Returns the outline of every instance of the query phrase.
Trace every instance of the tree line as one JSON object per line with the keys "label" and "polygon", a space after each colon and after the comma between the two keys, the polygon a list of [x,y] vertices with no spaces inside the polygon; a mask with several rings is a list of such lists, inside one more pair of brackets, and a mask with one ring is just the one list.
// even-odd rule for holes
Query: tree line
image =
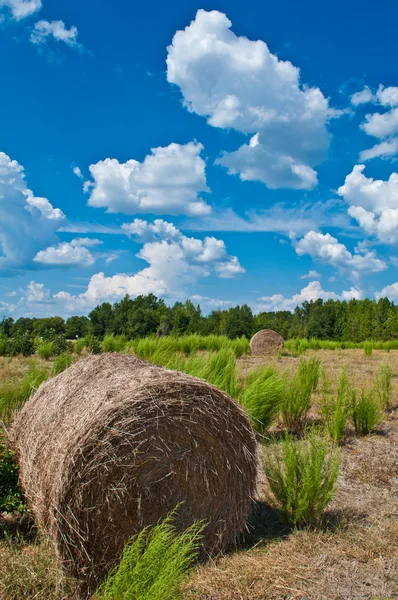
{"label": "tree line", "polygon": [[285,339],[301,337],[329,340],[359,342],[370,339],[383,341],[398,338],[398,306],[384,297],[377,301],[368,299],[347,301],[319,300],[304,303],[296,308],[293,313],[286,311],[264,312],[254,315],[250,307],[246,304],[225,309],[214,310],[208,315],[203,315],[200,306],[189,300],[185,302],[177,302],[171,307],[152,294],[131,299],[128,295],[113,305],[106,302],[93,309],[88,316],[72,316],[65,320],[61,317],[33,318],[22,317],[16,320],[5,316],[0,322],[0,338],[32,336],[49,339],[59,336],[74,339],[91,335],[102,339],[107,334],[124,335],[129,339],[144,337],[152,335],[160,336],[193,334],[208,335],[213,334],[226,336],[232,339],[242,336],[250,337],[256,332],[262,329],[272,329],[280,333]]}

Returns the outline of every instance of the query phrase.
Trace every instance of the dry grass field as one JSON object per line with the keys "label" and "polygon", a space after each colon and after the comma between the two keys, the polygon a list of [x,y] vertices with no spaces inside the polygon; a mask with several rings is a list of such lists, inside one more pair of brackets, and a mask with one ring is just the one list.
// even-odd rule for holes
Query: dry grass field
{"label": "dry grass field", "polygon": [[[372,434],[361,438],[349,436],[341,448],[342,461],[338,492],[318,529],[293,530],[279,521],[276,514],[267,504],[267,491],[263,483],[259,484],[257,509],[249,531],[234,552],[198,567],[186,587],[185,598],[193,600],[288,600],[398,599],[398,351],[373,351],[372,356],[365,356],[363,350],[334,351],[320,350],[315,353],[322,362],[335,387],[341,368],[347,367],[356,387],[371,386],[377,371],[383,362],[388,362],[393,372],[393,407],[382,425]],[[57,572],[50,545],[31,534],[27,539],[22,526],[19,542],[15,540],[15,527],[11,538],[11,524],[3,522],[3,537],[0,543],[0,600],[17,600],[28,598],[43,600],[66,600],[73,597],[73,591]],[[300,359],[284,355],[280,360],[243,357],[237,362],[242,376],[252,368],[272,361],[278,369],[294,368]],[[27,359],[0,359],[0,380],[16,377],[26,369]],[[312,416],[316,420],[316,397]]]}

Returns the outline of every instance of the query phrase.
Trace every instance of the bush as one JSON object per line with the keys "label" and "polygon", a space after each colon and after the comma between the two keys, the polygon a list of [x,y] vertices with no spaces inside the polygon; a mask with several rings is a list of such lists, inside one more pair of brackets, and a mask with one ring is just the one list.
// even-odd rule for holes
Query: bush
{"label": "bush", "polygon": [[374,390],[365,390],[363,387],[360,394],[359,401],[355,393],[353,400],[352,416],[355,430],[358,435],[368,435],[375,427],[381,423],[383,416],[381,408],[378,400],[375,396]]}
{"label": "bush", "polygon": [[0,336],[0,356],[7,356],[7,338],[1,335]]}
{"label": "bush", "polygon": [[73,345],[73,350],[79,357],[86,345],[86,339],[84,338],[80,338],[76,340],[76,341]]}
{"label": "bush", "polygon": [[85,345],[90,353],[95,354],[100,354],[102,350],[100,341],[97,337],[93,335],[90,335],[85,338]]}
{"label": "bush", "polygon": [[6,339],[5,352],[6,356],[14,356],[20,354],[24,356],[29,356],[33,355],[35,351],[35,347],[34,340],[33,336],[29,334],[25,334]]}
{"label": "bush", "polygon": [[264,462],[265,473],[271,492],[271,500],[282,513],[285,519],[292,525],[314,524],[335,494],[339,472],[340,458],[338,449],[332,445],[327,438],[319,436],[312,430],[300,441],[296,441],[291,435],[287,434],[284,441],[273,446],[266,454]]}
{"label": "bush", "polygon": [[386,362],[381,367],[379,371],[376,376],[375,388],[375,392],[379,400],[380,404],[384,409],[389,410],[391,407],[392,385],[392,371],[390,367]]}
{"label": "bush", "polygon": [[195,524],[184,532],[177,534],[173,525],[173,513],[153,528],[146,528],[126,545],[119,564],[110,574],[94,596],[98,600],[178,600],[183,598],[181,585],[194,564],[198,551],[202,526]]}
{"label": "bush", "polygon": [[71,366],[72,362],[72,357],[69,353],[64,353],[57,357],[54,362],[53,365],[52,371],[52,375],[56,375],[60,373],[70,366]]}
{"label": "bush", "polygon": [[246,409],[252,422],[253,427],[258,433],[262,434],[270,425],[279,412],[283,398],[286,392],[286,384],[280,377],[274,368],[269,367],[253,374],[249,375],[248,384],[242,395],[241,402]]}
{"label": "bush", "polygon": [[9,512],[11,513],[15,511],[23,512],[26,508],[23,500],[18,478],[18,467],[15,462],[13,453],[6,445],[2,437],[2,434],[0,430],[0,513],[5,512]]}
{"label": "bush", "polygon": [[335,400],[330,390],[329,382],[325,378],[322,403],[320,409],[320,413],[324,418],[327,431],[329,435],[336,444],[345,436],[346,424],[350,413],[355,392],[349,381],[346,369],[343,369],[340,374],[337,392],[337,397]]}
{"label": "bush", "polygon": [[37,351],[41,359],[47,360],[52,357],[54,353],[53,346],[53,342],[51,341],[42,341],[39,345],[37,349]]}
{"label": "bush", "polygon": [[63,335],[58,335],[54,337],[53,337],[52,341],[53,351],[53,356],[59,356],[67,352],[71,352],[72,350],[72,344],[65,339],[67,338]]}
{"label": "bush", "polygon": [[286,392],[282,401],[281,410],[284,423],[286,427],[292,430],[300,428],[308,413],[311,407],[311,401],[312,393],[318,384],[320,371],[320,361],[314,357],[309,360],[301,359],[300,365],[287,385]]}

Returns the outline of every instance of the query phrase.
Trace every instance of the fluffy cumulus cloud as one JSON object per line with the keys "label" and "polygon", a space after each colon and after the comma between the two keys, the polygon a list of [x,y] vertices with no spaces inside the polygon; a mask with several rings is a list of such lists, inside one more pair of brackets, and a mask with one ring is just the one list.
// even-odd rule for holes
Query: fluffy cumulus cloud
{"label": "fluffy cumulus cloud", "polygon": [[134,213],[145,213],[200,216],[211,213],[211,207],[199,197],[199,193],[209,191],[206,183],[205,162],[200,155],[203,147],[200,143],[193,142],[183,145],[173,143],[166,147],[153,148],[150,154],[142,162],[132,159],[124,163],[108,158],[89,167],[93,181],[85,183],[85,190],[90,193],[89,202],[90,207],[107,208],[107,212]]}
{"label": "fluffy cumulus cloud", "polygon": [[3,10],[10,14],[12,18],[18,21],[25,18],[30,16],[39,11],[42,5],[41,0],[0,0],[0,17],[3,12]]}
{"label": "fluffy cumulus cloud", "polygon": [[314,270],[310,270],[308,273],[301,276],[300,279],[319,279],[321,276],[318,272]]}
{"label": "fluffy cumulus cloud", "polygon": [[242,180],[258,180],[273,188],[312,189],[317,183],[317,175],[313,168],[326,158],[329,145],[327,122],[338,113],[330,109],[328,101],[319,89],[304,85],[300,81],[300,70],[287,61],[283,61],[271,53],[266,43],[262,40],[252,41],[231,31],[232,22],[221,12],[199,10],[191,24],[182,31],[177,32],[168,48],[167,67],[168,82],[178,85],[183,95],[184,103],[188,110],[206,118],[210,125],[225,129],[232,128],[248,136],[248,141],[234,152],[224,152],[219,162],[226,167],[231,174],[239,174]]}
{"label": "fluffy cumulus cloud", "polygon": [[47,43],[51,40],[64,43],[68,46],[80,50],[84,49],[78,41],[77,42],[78,32],[77,28],[73,26],[68,29],[63,21],[52,21],[40,20],[35,25],[30,37],[31,42],[37,45],[42,45]]}
{"label": "fluffy cumulus cloud", "polygon": [[348,270],[355,275],[362,273],[373,273],[383,271],[387,268],[387,264],[376,256],[378,255],[373,251],[367,251],[360,253],[353,254],[349,252],[345,245],[339,242],[336,238],[329,234],[324,234],[315,231],[311,231],[306,233],[304,237],[299,240],[294,242],[295,250],[298,255],[310,255],[313,259],[323,263],[328,264],[340,270]]}
{"label": "fluffy cumulus cloud", "polygon": [[392,173],[387,181],[368,178],[364,173],[365,165],[356,165],[351,173],[346,177],[344,185],[338,189],[338,193],[350,205],[348,212],[369,235],[375,235],[382,243],[393,244],[398,243],[398,173]]}
{"label": "fluffy cumulus cloud", "polygon": [[79,295],[72,295],[65,291],[55,294],[52,299],[62,313],[86,312],[101,302],[107,300],[115,301],[127,295],[134,297],[140,294],[147,294],[151,292],[159,296],[176,298],[187,294],[187,288],[201,277],[207,277],[212,274],[222,278],[230,278],[244,273],[244,269],[240,264],[238,258],[228,254],[224,242],[213,237],[206,237],[202,240],[184,235],[171,223],[158,219],[151,223],[136,218],[132,223],[123,225],[124,232],[143,245],[137,255],[149,265],[135,274],[118,274],[108,277],[102,272],[93,275],[85,292]]}
{"label": "fluffy cumulus cloud", "polygon": [[352,96],[351,101],[355,106],[366,103],[371,103],[377,107],[380,111],[367,114],[361,128],[370,136],[375,137],[382,141],[371,148],[361,152],[360,157],[361,162],[377,157],[388,158],[395,156],[398,152],[398,87],[394,86],[386,87],[380,85],[377,91],[373,93],[368,87]]}
{"label": "fluffy cumulus cloud", "polygon": [[380,291],[375,293],[375,296],[377,300],[387,297],[390,301],[395,302],[397,305],[398,301],[398,282],[386,286]]}
{"label": "fluffy cumulus cloud", "polygon": [[320,299],[325,301],[330,299],[335,300],[344,300],[348,301],[352,299],[360,299],[363,293],[358,289],[354,287],[347,291],[343,291],[340,295],[333,292],[324,291],[319,281],[312,281],[298,293],[289,298],[281,294],[277,294],[270,296],[266,296],[259,298],[259,303],[256,310],[267,311],[278,311],[283,310],[293,312],[296,306],[300,305],[304,302],[314,301]]}
{"label": "fluffy cumulus cloud", "polygon": [[63,242],[49,247],[37,253],[33,260],[38,263],[55,266],[90,266],[94,264],[95,258],[89,247],[96,246],[103,243],[99,239],[77,238],[67,242]]}
{"label": "fluffy cumulus cloud", "polygon": [[33,259],[44,246],[54,242],[56,231],[64,221],[65,216],[60,209],[53,207],[49,201],[45,198],[35,196],[26,184],[23,167],[17,162],[4,153],[0,153],[0,272],[11,272],[17,269],[30,266]]}

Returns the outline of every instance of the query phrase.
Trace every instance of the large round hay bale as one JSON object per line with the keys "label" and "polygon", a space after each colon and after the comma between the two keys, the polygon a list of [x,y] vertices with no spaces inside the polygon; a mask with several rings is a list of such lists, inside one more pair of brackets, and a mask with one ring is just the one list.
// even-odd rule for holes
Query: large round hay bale
{"label": "large round hay bale", "polygon": [[272,330],[266,329],[258,332],[253,336],[250,342],[250,348],[252,355],[259,356],[263,355],[276,354],[280,348],[282,348],[284,344],[284,340],[282,336],[278,333]]}
{"label": "large round hay bale", "polygon": [[65,572],[79,580],[87,593],[92,591],[116,560],[127,539],[147,525],[155,523],[182,502],[175,519],[178,529],[186,528],[196,520],[205,519],[208,523],[204,538],[204,550],[209,552],[226,548],[244,527],[255,491],[256,473],[256,443],[250,424],[240,408],[229,396],[203,380],[148,364],[133,356],[116,354],[103,354],[80,361],[56,377],[43,384],[16,417],[11,435],[20,463],[20,478],[37,523],[50,536]]}

